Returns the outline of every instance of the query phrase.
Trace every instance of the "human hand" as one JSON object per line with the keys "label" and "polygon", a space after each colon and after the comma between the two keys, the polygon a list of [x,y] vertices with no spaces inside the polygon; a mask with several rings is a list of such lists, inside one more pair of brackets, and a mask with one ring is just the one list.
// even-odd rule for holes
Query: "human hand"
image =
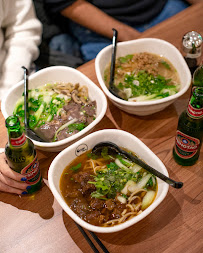
{"label": "human hand", "polygon": [[142,34],[133,28],[127,25],[122,24],[124,25],[122,26],[120,26],[118,32],[118,41],[127,41],[136,39]]}
{"label": "human hand", "polygon": [[[26,188],[29,187],[27,188],[31,187],[25,182],[26,180],[26,179],[23,175],[12,170],[7,164],[5,154],[0,152],[0,192],[5,192],[18,194],[27,194]],[[0,150],[3,151],[3,149]]]}

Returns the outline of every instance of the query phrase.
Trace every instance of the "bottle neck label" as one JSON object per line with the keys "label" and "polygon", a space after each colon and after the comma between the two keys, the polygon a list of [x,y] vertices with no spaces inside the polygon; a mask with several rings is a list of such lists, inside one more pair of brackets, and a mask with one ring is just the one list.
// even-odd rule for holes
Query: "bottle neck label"
{"label": "bottle neck label", "polygon": [[184,159],[188,159],[193,157],[198,151],[198,149],[200,144],[200,140],[198,139],[185,134],[178,130],[177,129],[175,143],[175,148],[176,154],[180,157]]}
{"label": "bottle neck label", "polygon": [[19,147],[23,145],[26,141],[26,137],[24,132],[20,137],[14,138],[11,137],[10,140],[10,144],[15,147]]}
{"label": "bottle neck label", "polygon": [[194,107],[189,103],[187,109],[187,113],[190,117],[194,119],[198,119],[203,118],[203,108],[198,109]]}
{"label": "bottle neck label", "polygon": [[21,170],[21,174],[22,174],[27,178],[27,182],[29,185],[33,185],[38,183],[41,179],[41,173],[39,167],[39,163],[37,157],[37,155],[36,155],[33,161]]}

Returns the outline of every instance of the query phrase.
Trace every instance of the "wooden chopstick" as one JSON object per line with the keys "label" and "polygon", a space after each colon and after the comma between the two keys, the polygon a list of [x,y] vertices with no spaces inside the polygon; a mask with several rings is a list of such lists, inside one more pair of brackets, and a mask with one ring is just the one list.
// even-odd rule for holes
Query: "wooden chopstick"
{"label": "wooden chopstick", "polygon": [[[84,230],[80,225],[76,223],[76,224],[80,231],[83,235],[84,237],[87,241],[90,246],[95,253],[99,253],[98,249],[96,247],[89,237],[88,236],[86,232]],[[109,252],[97,236],[93,232],[89,231],[89,232],[92,236],[103,251],[105,253],[109,253]]]}

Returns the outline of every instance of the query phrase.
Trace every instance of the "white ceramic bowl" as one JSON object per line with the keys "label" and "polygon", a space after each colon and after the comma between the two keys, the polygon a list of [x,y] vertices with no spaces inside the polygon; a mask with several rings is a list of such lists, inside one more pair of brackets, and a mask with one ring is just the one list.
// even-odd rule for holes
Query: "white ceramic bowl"
{"label": "white ceramic bowl", "polygon": [[[97,106],[97,116],[95,120],[85,128],[81,131],[74,135],[62,140],[55,142],[39,142],[33,140],[34,144],[37,148],[41,150],[53,152],[57,152],[62,150],[73,143],[86,135],[92,131],[95,125],[99,123],[105,114],[107,107],[107,101],[105,96],[101,89],[95,84],[87,77],[79,71],[75,69],[70,67],[60,66],[55,66],[43,69],[29,76],[29,89],[38,87],[43,85],[47,83],[62,82],[67,82],[78,83],[81,85],[87,85],[88,89],[89,96],[91,100],[96,100]],[[22,94],[24,90],[24,83],[25,82],[21,81],[11,88],[2,101],[1,106],[2,113],[5,119],[13,113],[14,108],[15,104],[18,99]]]}
{"label": "white ceramic bowl", "polygon": [[108,97],[116,106],[122,110],[132,114],[143,116],[152,114],[162,110],[171,104],[188,90],[191,82],[191,75],[188,67],[183,57],[176,47],[166,41],[158,39],[152,38],[144,38],[130,41],[117,43],[117,47],[116,58],[130,54],[142,52],[148,52],[152,53],[157,54],[166,58],[171,62],[176,69],[178,73],[180,78],[181,86],[180,91],[174,95],[162,99],[151,101],[135,102],[131,102],[125,101],[116,97],[110,93],[104,82],[104,71],[106,67],[111,61],[111,56],[112,46],[110,45],[101,50],[96,57],[95,63],[95,67],[97,78],[103,90]]}
{"label": "white ceramic bowl", "polygon": [[72,211],[66,203],[60,191],[59,183],[62,173],[67,165],[74,159],[86,151],[91,149],[98,143],[102,141],[110,141],[116,143],[119,147],[124,147],[134,152],[147,163],[162,173],[168,176],[168,172],[164,165],[158,157],[141,141],[133,135],[127,132],[121,130],[111,129],[105,129],[90,134],[72,145],[68,147],[58,154],[52,162],[50,166],[48,174],[48,178],[49,186],[54,196],[58,202],[67,214],[76,222],[83,227],[91,231],[105,233],[109,233],[119,231],[124,229],[136,223],[141,220],[148,215],[162,202],[166,195],[168,191],[169,185],[158,178],[157,177],[158,185],[158,192],[156,197],[153,203],[145,210],[139,215],[126,222],[116,226],[110,227],[101,227],[92,225],[84,221]]}

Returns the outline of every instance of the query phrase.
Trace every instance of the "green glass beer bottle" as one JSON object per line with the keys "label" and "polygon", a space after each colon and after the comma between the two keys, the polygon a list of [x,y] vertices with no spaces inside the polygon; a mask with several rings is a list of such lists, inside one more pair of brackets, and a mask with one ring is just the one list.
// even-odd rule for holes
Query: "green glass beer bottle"
{"label": "green glass beer bottle", "polygon": [[179,164],[185,166],[189,166],[195,164],[199,157],[202,142],[203,132],[203,87],[195,88],[191,97],[188,104],[187,109],[182,112],[179,118],[178,125],[176,133],[175,144],[173,150],[173,156],[175,161]]}
{"label": "green glass beer bottle", "polygon": [[27,178],[27,183],[31,186],[28,190],[27,189],[28,193],[32,193],[40,189],[42,180],[41,173],[39,168],[39,164],[33,142],[28,138],[26,136],[20,124],[18,117],[14,116],[9,116],[6,120],[6,124],[8,136],[8,141],[5,148],[5,153],[9,167],[15,171],[22,174],[23,176]]}
{"label": "green glass beer bottle", "polygon": [[202,65],[198,67],[195,71],[193,75],[192,90],[193,90],[197,87],[203,87],[203,65]]}

